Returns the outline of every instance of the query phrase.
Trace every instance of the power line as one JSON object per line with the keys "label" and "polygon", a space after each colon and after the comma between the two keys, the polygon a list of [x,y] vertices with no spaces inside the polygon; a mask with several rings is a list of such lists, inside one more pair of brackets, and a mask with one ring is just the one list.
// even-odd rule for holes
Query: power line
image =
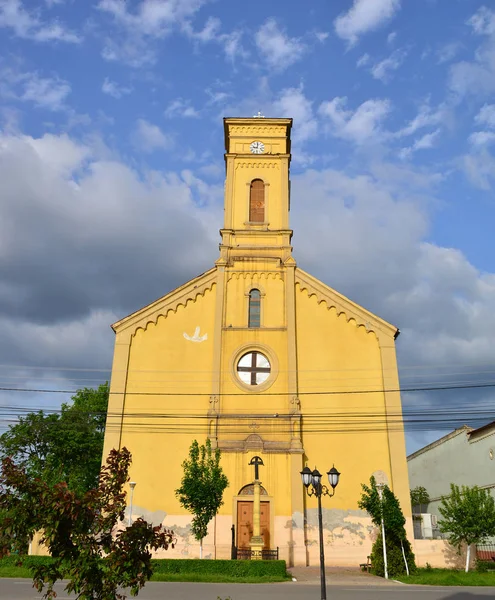
{"label": "power line", "polygon": [[[495,387],[495,382],[488,382],[459,385],[429,386],[402,388],[355,390],[336,390],[298,391],[297,396],[320,395],[333,395],[390,393],[452,390],[463,389],[476,389],[491,388]],[[221,397],[226,396],[241,396],[245,397],[264,396],[285,396],[294,394],[286,392],[222,392],[214,394],[207,392],[138,392],[124,391],[120,392],[112,391],[111,395],[122,395],[131,396],[135,395],[144,396],[182,396],[205,397],[217,396]],[[78,390],[55,389],[0,387],[0,392],[52,393],[76,394]]]}

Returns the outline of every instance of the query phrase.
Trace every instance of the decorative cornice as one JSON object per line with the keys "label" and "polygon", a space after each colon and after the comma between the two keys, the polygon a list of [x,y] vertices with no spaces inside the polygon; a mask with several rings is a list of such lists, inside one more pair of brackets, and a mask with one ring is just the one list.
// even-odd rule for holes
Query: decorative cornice
{"label": "decorative cornice", "polygon": [[235,272],[228,272],[228,277],[227,281],[234,279],[240,280],[241,279],[247,280],[248,279],[252,280],[257,279],[271,279],[275,280],[278,279],[283,281],[283,275],[279,272],[267,271],[269,272],[255,272],[237,271]]}
{"label": "decorative cornice", "polygon": [[130,335],[134,335],[138,329],[146,330],[149,325],[156,325],[157,321],[160,316],[166,317],[169,312],[176,312],[180,306],[185,307],[188,302],[194,302],[199,296],[203,296],[206,292],[211,290],[217,281],[217,269],[213,268],[166,295],[112,325],[115,332],[119,333],[130,328]]}
{"label": "decorative cornice", "polygon": [[236,169],[243,168],[264,168],[268,169],[270,168],[275,169],[279,169],[280,163],[275,161],[262,160],[258,162],[251,161],[239,160],[236,163]]}
{"label": "decorative cornice", "polygon": [[275,137],[285,137],[287,128],[285,126],[275,125],[267,125],[234,126],[229,126],[229,132],[230,136],[244,136],[253,135]]}
{"label": "decorative cornice", "polygon": [[251,434],[243,440],[218,440],[218,446],[222,452],[242,452],[246,453],[253,450],[260,451],[267,454],[273,453],[276,454],[304,454],[304,448],[292,448],[290,442],[278,441],[271,441],[265,440],[260,436],[256,434]]}
{"label": "decorative cornice", "polygon": [[378,339],[382,333],[393,338],[397,335],[397,328],[376,316],[310,275],[299,268],[295,269],[295,284],[299,287],[301,291],[306,291],[309,297],[315,296],[319,304],[323,302],[327,305],[328,309],[332,308],[336,310],[338,316],[344,315],[348,322],[354,321],[357,327],[363,327],[367,333],[373,333]]}

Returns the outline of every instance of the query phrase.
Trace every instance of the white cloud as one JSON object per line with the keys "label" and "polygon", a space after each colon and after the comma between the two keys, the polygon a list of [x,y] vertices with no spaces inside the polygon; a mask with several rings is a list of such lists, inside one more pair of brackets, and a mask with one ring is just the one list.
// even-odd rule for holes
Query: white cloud
{"label": "white cloud", "polygon": [[418,130],[426,127],[433,126],[444,123],[448,120],[449,111],[446,105],[440,104],[434,111],[431,107],[428,102],[424,102],[421,106],[417,114],[407,125],[396,132],[394,136],[399,137],[409,136],[413,134]]}
{"label": "white cloud", "polygon": [[488,151],[486,142],[483,144],[477,144],[473,145],[473,151],[463,157],[462,166],[468,178],[473,185],[478,188],[487,191],[492,190],[492,183],[495,178],[495,157]]}
{"label": "white cloud", "polygon": [[476,123],[489,125],[487,126],[491,128],[495,128],[495,104],[485,104],[478,113],[475,118]]}
{"label": "white cloud", "polygon": [[374,78],[383,81],[381,82],[386,82],[390,80],[392,72],[398,69],[403,62],[406,56],[406,52],[401,50],[396,50],[387,58],[374,65],[371,69],[371,73]]}
{"label": "white cloud", "polygon": [[490,36],[495,34],[495,12],[491,10],[484,6],[481,6],[477,11],[467,22],[473,29],[474,32],[479,35],[486,35]]}
{"label": "white cloud", "polygon": [[57,21],[46,23],[42,22],[36,13],[30,12],[25,8],[20,0],[0,0],[0,27],[9,28],[13,31],[16,36],[21,38],[39,42],[47,42],[58,41],[70,43],[78,43],[83,39],[78,35],[65,27]]}
{"label": "white cloud", "polygon": [[495,141],[495,132],[491,131],[478,131],[471,134],[468,139],[469,143],[475,146],[485,146],[491,144]]}
{"label": "white cloud", "polygon": [[138,119],[135,130],[132,137],[134,143],[136,147],[146,153],[150,153],[158,149],[164,150],[169,149],[173,146],[173,139],[168,135],[164,134],[158,126],[143,119]]}
{"label": "white cloud", "polygon": [[117,83],[111,80],[106,76],[102,86],[102,92],[115,98],[119,100],[122,96],[130,94],[133,89],[125,86],[121,86]]}
{"label": "white cloud", "polygon": [[164,113],[166,117],[171,118],[181,117],[190,118],[195,118],[199,117],[199,113],[194,108],[191,104],[190,100],[185,100],[181,98],[178,98],[169,103]]}
{"label": "white cloud", "polygon": [[391,32],[387,37],[387,42],[389,45],[393,45],[397,37],[397,32],[393,31],[395,32]]}
{"label": "white cloud", "polygon": [[299,38],[289,37],[285,31],[280,29],[275,19],[270,18],[259,28],[255,35],[255,42],[259,52],[262,55],[269,67],[278,70],[282,70],[301,59],[306,49],[305,45]]}
{"label": "white cloud", "polygon": [[361,144],[372,141],[379,141],[383,136],[383,132],[381,124],[391,111],[391,107],[390,102],[386,99],[371,99],[364,102],[354,111],[346,109],[347,101],[347,97],[337,97],[332,100],[322,103],[319,108],[319,114],[330,122],[333,135],[353,142],[357,144]]}
{"label": "white cloud", "polygon": [[475,34],[485,37],[480,45],[476,50],[474,60],[470,61],[461,61],[452,65],[449,74],[449,88],[460,97],[471,94],[478,97],[491,95],[495,90],[495,12],[482,6],[468,21]]}
{"label": "white cloud", "polygon": [[443,45],[439,48],[436,53],[437,57],[437,63],[442,64],[451,61],[459,52],[462,48],[462,44],[458,42],[452,42]]}
{"label": "white cloud", "polygon": [[208,0],[142,0],[138,4],[134,13],[130,11],[127,4],[119,0],[100,0],[97,6],[98,9],[111,15],[117,23],[128,29],[145,35],[161,37],[170,33],[174,27],[185,22],[195,14]]}
{"label": "white cloud", "polygon": [[[121,61],[133,67],[140,67],[146,64],[153,64],[156,60],[156,49],[153,41],[165,37],[175,31],[179,31],[190,36],[192,31],[189,21],[208,0],[143,0],[137,3],[134,11],[130,10],[129,5],[121,0],[100,0],[96,7],[102,12],[111,16],[117,27],[124,31],[124,36],[120,30],[115,36],[106,35],[102,55],[105,60],[112,61]],[[205,37],[212,34],[211,27],[215,25],[215,20],[210,20],[210,25],[205,27],[201,35]]]}
{"label": "white cloud", "polygon": [[403,148],[399,153],[399,158],[404,159],[409,158],[412,154],[418,150],[429,149],[433,147],[440,133],[440,129],[436,129],[435,131],[425,134],[421,137],[414,141],[411,147]]}
{"label": "white cloud", "polygon": [[71,91],[71,86],[67,81],[57,78],[47,78],[41,77],[36,73],[29,73],[22,76],[22,92],[19,97],[19,100],[24,101],[31,102],[37,107],[55,111],[62,110],[66,108],[65,100]]}
{"label": "white cloud", "polygon": [[221,26],[221,20],[215,17],[209,17],[202,30],[195,32],[190,24],[188,23],[185,24],[185,29],[190,37],[200,42],[206,43],[217,39],[218,38]]}
{"label": "white cloud", "polygon": [[369,54],[367,53],[365,53],[359,58],[356,64],[357,68],[365,66],[368,64],[369,64],[371,58]]}
{"label": "white cloud", "polygon": [[318,31],[314,33],[318,41],[322,43],[326,41],[326,40],[329,36],[329,34],[328,32],[324,32]]}
{"label": "white cloud", "polygon": [[338,36],[346,40],[352,45],[356,43],[361,35],[377,29],[392,18],[397,13],[400,8],[400,0],[354,0],[352,7],[345,13],[340,15],[335,19],[334,24],[335,30]]}
{"label": "white cloud", "polygon": [[[288,88],[283,90],[273,104],[272,109],[275,115],[289,116],[293,118],[296,125],[294,128],[292,139],[296,145],[315,137],[318,132],[318,125],[313,111],[312,102],[305,95],[302,86],[295,88]],[[298,149],[295,156],[302,151]]]}
{"label": "white cloud", "polygon": [[[429,209],[436,204],[435,189],[436,175],[426,176],[410,168],[381,163],[379,168],[353,176],[334,170],[310,171],[292,177],[292,217],[297,233],[296,251],[298,264],[345,295],[399,327],[402,332],[398,346],[400,364],[425,365],[438,369],[441,365],[491,363],[493,357],[492,340],[495,335],[495,274],[481,274],[459,250],[426,242],[430,220]],[[334,256],[336,260],[328,261],[328,256]]]}
{"label": "white cloud", "polygon": [[113,339],[109,324],[170,290],[210,267],[217,255],[217,232],[221,217],[222,185],[209,185],[189,173],[136,172],[120,161],[98,158],[98,151],[64,136],[46,135],[41,138],[0,134],[0,266],[2,274],[0,286],[0,319],[4,343],[0,349],[0,363],[27,364],[51,364],[79,367],[88,365],[94,367],[110,364]]}

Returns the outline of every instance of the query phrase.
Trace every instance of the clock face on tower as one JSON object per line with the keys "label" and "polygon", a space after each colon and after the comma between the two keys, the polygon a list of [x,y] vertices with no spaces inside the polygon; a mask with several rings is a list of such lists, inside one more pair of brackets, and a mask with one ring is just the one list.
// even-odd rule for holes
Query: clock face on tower
{"label": "clock face on tower", "polygon": [[265,146],[264,146],[263,142],[259,141],[253,141],[250,146],[250,149],[251,153],[256,154],[260,154],[264,153]]}

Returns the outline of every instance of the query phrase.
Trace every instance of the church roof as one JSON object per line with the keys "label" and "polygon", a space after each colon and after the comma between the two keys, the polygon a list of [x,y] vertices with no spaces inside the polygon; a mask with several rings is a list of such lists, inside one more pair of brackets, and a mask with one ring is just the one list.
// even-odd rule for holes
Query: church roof
{"label": "church roof", "polygon": [[168,310],[176,310],[179,305],[185,305],[188,300],[202,294],[216,283],[217,277],[217,269],[214,267],[209,270],[154,301],[111,325],[112,329],[117,333],[129,328],[145,327],[147,323],[151,322],[155,323],[157,319],[161,314],[165,314]]}
{"label": "church roof", "polygon": [[301,269],[296,267],[296,284],[299,284],[301,290],[306,290],[309,296],[315,295],[319,302],[325,301],[329,308],[334,307],[338,314],[345,314],[348,321],[354,319],[357,325],[363,326],[369,331],[374,331],[377,335],[381,330],[397,339],[400,332],[398,328],[382,319],[354,302]]}

